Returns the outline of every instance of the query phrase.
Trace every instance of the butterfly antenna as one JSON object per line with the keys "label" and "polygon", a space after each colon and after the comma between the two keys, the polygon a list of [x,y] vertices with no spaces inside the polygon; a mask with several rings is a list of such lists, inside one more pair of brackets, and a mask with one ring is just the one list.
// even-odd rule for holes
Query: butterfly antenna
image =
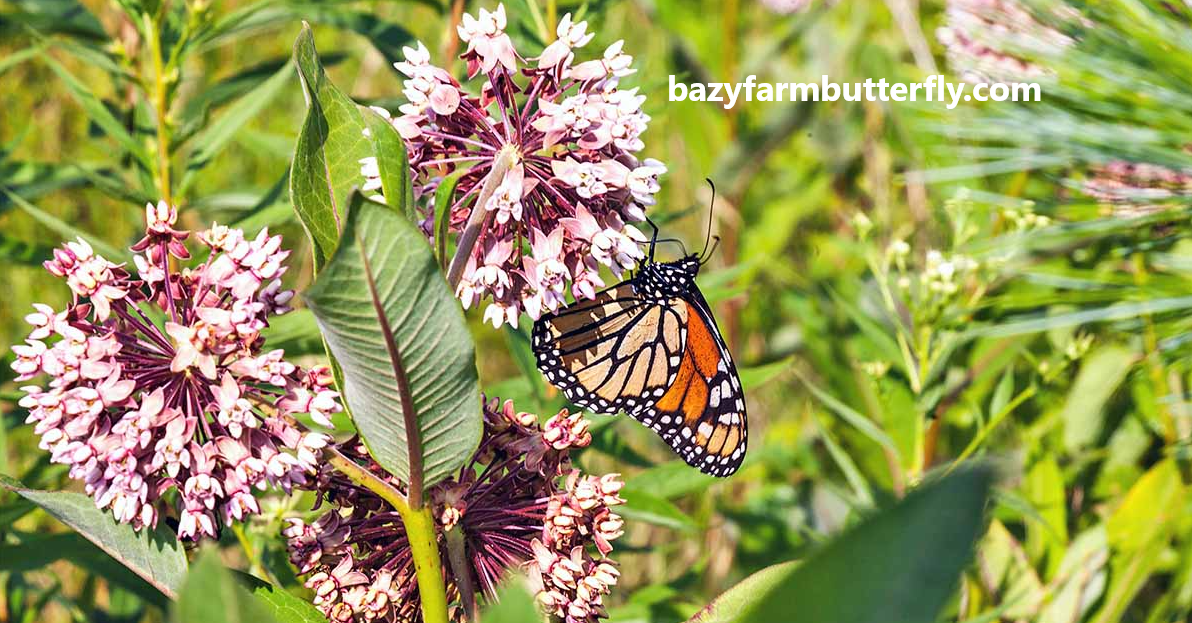
{"label": "butterfly antenna", "polygon": [[712,237],[711,244],[711,248],[707,250],[706,256],[701,254],[700,265],[706,264],[714,253],[720,242],[721,238],[717,235]]}
{"label": "butterfly antenna", "polygon": [[[700,254],[701,263],[703,263],[709,251],[709,245],[712,239],[711,233],[713,220],[712,216],[715,204],[716,190],[715,185],[710,178],[704,178],[711,189],[712,196],[709,205],[709,209],[707,229],[705,239],[705,245]],[[717,243],[720,237],[716,237]]]}
{"label": "butterfly antenna", "polygon": [[646,222],[650,225],[653,231],[650,243],[648,256],[649,262],[654,262],[655,248],[658,240],[659,230],[658,226],[647,216],[645,218]]}

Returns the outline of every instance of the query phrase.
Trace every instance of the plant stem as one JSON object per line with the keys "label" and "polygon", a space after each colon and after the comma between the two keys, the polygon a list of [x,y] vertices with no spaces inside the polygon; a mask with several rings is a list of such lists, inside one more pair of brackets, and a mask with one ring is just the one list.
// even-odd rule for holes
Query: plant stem
{"label": "plant stem", "polygon": [[170,140],[167,118],[169,105],[165,71],[163,63],[159,24],[147,13],[144,17],[150,55],[154,70],[152,99],[156,118],[156,139],[158,156],[157,177],[160,199],[172,206],[169,144]]}
{"label": "plant stem", "polygon": [[460,236],[457,248],[448,269],[447,280],[453,292],[457,289],[465,268],[487,219],[488,211],[484,207],[503,179],[506,173],[518,160],[516,148],[507,143],[496,155],[491,169],[474,204],[464,229]]}
{"label": "plant stem", "polygon": [[476,603],[471,571],[467,563],[466,543],[462,530],[458,526],[445,532],[445,538],[450,566],[459,589],[466,619],[470,621],[476,621]]}
{"label": "plant stem", "polygon": [[424,623],[448,623],[446,590],[434,518],[429,507],[424,506],[416,510],[410,507],[404,495],[392,485],[359,465],[335,449],[328,449],[330,463],[355,483],[375,493],[391,505],[400,514],[407,535],[415,568]]}

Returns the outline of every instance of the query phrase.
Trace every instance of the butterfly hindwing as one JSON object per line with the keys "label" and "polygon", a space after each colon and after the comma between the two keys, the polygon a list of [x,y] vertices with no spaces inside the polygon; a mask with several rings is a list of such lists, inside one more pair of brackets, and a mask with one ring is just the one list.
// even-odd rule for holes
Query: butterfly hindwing
{"label": "butterfly hindwing", "polygon": [[632,415],[654,430],[689,464],[706,473],[718,476],[728,476],[738,469],[745,455],[747,444],[747,421],[744,398],[737,371],[706,303],[694,287],[688,307],[688,337],[679,372],[670,389],[649,408]]}
{"label": "butterfly hindwing", "polygon": [[680,361],[685,330],[685,308],[652,302],[638,297],[630,285],[624,284],[601,292],[592,300],[578,303],[541,318],[534,326],[533,345],[539,368],[550,382],[561,389],[571,402],[600,413],[626,412],[631,414],[646,408],[662,395],[674,380]]}

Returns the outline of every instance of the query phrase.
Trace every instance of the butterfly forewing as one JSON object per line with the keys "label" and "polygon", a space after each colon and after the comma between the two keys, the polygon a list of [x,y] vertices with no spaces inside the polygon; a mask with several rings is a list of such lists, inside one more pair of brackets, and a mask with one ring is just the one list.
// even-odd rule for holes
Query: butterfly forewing
{"label": "butterfly forewing", "polygon": [[630,285],[622,285],[599,293],[593,300],[581,302],[540,319],[534,326],[533,344],[539,368],[551,383],[560,388],[572,403],[602,413],[628,412],[632,414],[645,408],[665,393],[676,373],[683,347],[685,308],[655,303],[638,298]]}
{"label": "butterfly forewing", "polygon": [[668,264],[647,264],[637,277],[597,294],[592,301],[582,301],[539,319],[534,326],[533,345],[540,371],[573,403],[599,413],[613,414],[622,410],[656,431],[687,463],[715,476],[727,476],[738,470],[746,452],[747,422],[744,399],[737,371],[706,301],[693,282],[699,264],[689,259]]}

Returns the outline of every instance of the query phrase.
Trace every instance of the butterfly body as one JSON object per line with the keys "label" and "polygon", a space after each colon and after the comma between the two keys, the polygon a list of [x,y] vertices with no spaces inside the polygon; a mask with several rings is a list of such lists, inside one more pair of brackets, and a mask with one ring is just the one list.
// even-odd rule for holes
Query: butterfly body
{"label": "butterfly body", "polygon": [[590,301],[581,301],[540,318],[533,329],[533,346],[539,370],[575,404],[598,413],[613,414],[623,411],[654,430],[689,464],[718,477],[734,474],[745,456],[747,430],[744,398],[737,372],[708,305],[695,283],[701,263],[696,255],[671,262],[646,262],[635,276],[598,294]]}

